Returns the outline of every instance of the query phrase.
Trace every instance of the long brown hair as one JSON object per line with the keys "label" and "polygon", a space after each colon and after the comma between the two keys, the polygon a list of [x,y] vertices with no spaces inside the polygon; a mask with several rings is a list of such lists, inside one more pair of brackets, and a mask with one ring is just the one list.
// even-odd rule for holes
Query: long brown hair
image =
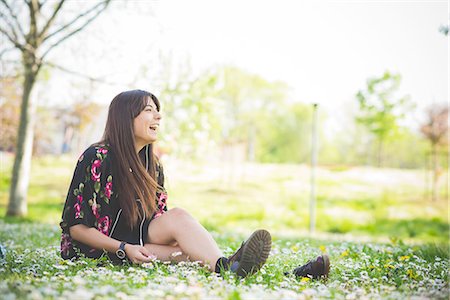
{"label": "long brown hair", "polygon": [[159,112],[160,108],[159,100],[151,93],[141,90],[132,90],[120,93],[113,99],[109,107],[108,115],[102,142],[101,143],[109,144],[115,159],[113,163],[115,174],[114,184],[118,185],[118,199],[129,228],[133,229],[138,220],[140,213],[136,200],[136,197],[141,200],[142,207],[146,215],[149,216],[156,210],[155,198],[158,185],[155,176],[155,169],[156,167],[152,144],[147,145],[148,156],[148,160],[149,171],[143,164],[135,148],[135,141],[133,125],[133,120],[142,112],[149,101],[153,101]]}

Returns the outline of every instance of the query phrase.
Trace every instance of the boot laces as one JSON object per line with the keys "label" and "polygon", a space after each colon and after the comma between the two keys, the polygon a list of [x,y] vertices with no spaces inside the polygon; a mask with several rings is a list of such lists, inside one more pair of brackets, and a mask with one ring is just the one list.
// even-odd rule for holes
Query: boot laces
{"label": "boot laces", "polygon": [[312,260],[311,260],[306,263],[306,264],[295,269],[294,272],[297,275],[302,275],[311,274],[312,272]]}

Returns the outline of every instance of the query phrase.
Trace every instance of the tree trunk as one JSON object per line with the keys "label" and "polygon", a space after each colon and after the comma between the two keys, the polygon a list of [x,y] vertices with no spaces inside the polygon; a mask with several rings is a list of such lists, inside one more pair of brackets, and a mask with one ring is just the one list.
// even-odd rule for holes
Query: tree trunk
{"label": "tree trunk", "polygon": [[433,172],[432,187],[432,201],[437,201],[438,197],[438,162],[437,145],[436,143],[432,143],[432,168]]}
{"label": "tree trunk", "polygon": [[8,216],[25,216],[27,213],[27,193],[29,182],[33,140],[34,131],[33,124],[33,110],[34,106],[30,103],[31,94],[35,81],[38,67],[25,63],[25,76],[23,86],[23,91],[21,107],[20,119],[15,157],[12,174],[8,208],[7,213]]}

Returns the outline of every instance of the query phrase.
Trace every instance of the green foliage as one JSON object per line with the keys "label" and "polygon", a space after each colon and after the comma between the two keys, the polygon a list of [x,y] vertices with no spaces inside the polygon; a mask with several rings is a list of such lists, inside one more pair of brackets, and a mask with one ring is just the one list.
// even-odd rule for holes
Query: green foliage
{"label": "green foliage", "polygon": [[278,108],[275,112],[262,115],[258,122],[260,129],[258,133],[256,156],[258,161],[262,162],[285,163],[295,163],[306,162],[310,155],[310,142],[312,115],[312,111],[310,107],[304,104],[298,103],[294,103]]}
{"label": "green foliage", "polygon": [[163,124],[161,137],[158,143],[163,150],[167,152],[182,156],[188,155],[193,156],[197,155],[201,157],[208,149],[208,141],[212,141],[216,140],[220,133],[220,125],[217,119],[217,114],[220,109],[220,104],[215,97],[217,86],[217,75],[212,72],[206,72],[197,78],[192,78],[184,73],[179,73],[179,77],[171,80],[168,75],[161,87],[161,92],[159,97],[161,98],[165,117]]}
{"label": "green foliage", "polygon": [[[312,113],[309,105],[292,101],[288,97],[288,87],[280,82],[270,82],[261,77],[232,66],[223,66],[210,69],[196,76],[192,76],[188,67],[182,67],[181,71],[174,72],[170,59],[165,69],[165,73],[161,74],[160,95],[164,114],[160,138],[158,144],[162,151],[180,157],[191,157],[195,159],[204,159],[209,156],[220,155],[236,150],[242,160],[270,163],[303,163],[309,161],[310,151]],[[411,168],[425,165],[423,139],[405,128],[399,127],[399,121],[410,106],[407,97],[399,98],[394,96],[400,83],[400,76],[386,72],[382,77],[369,80],[367,89],[359,92],[357,96],[361,108],[356,123],[349,123],[345,130],[336,134],[325,133],[326,109],[321,109],[319,116],[319,163],[324,164],[376,165],[383,153],[383,161],[386,166]]]}
{"label": "green foliage", "polygon": [[311,118],[311,111],[309,107],[300,103],[286,103],[286,95],[287,87],[279,82],[269,82],[259,76],[244,71],[234,67],[228,66],[210,70],[193,79],[184,74],[175,80],[176,84],[172,84],[169,80],[163,85],[161,95],[164,105],[163,109],[166,116],[162,130],[160,146],[177,155],[187,154],[202,157],[214,145],[220,147],[224,145],[244,144],[247,150],[245,159],[266,162],[302,162],[307,159],[309,151],[309,133]]}
{"label": "green foliage", "polygon": [[282,103],[285,98],[286,86],[279,82],[269,82],[259,76],[244,71],[234,67],[225,67],[218,72],[220,80],[220,88],[218,92],[218,96],[223,101],[224,109],[222,116],[223,136],[224,140],[233,141],[247,141],[253,137],[249,137],[249,132],[258,126],[254,123],[259,120],[263,113],[273,113]]}
{"label": "green foliage", "polygon": [[[372,165],[377,165],[377,156],[379,149],[379,145],[372,140],[367,134],[367,130],[358,124],[353,132],[349,130],[348,136],[340,135],[335,136],[329,141],[322,142],[323,151],[320,154],[320,160],[322,164]],[[412,168],[421,168],[427,165],[427,152],[429,147],[426,140],[410,129],[399,127],[396,133],[395,137],[384,142],[383,149],[383,164],[385,167],[414,169]]]}
{"label": "green foliage", "polygon": [[[425,140],[417,134],[406,128],[398,128],[397,132],[394,139],[389,140],[385,143],[383,160],[385,165],[397,168],[419,168],[426,165],[426,155],[428,148],[427,141]],[[372,153],[374,153],[376,149],[372,149]]]}
{"label": "green foliage", "polygon": [[[165,116],[161,137],[159,144],[166,151],[181,156],[202,157],[213,148],[228,144],[244,143],[253,149],[257,141],[261,126],[270,119],[270,113],[282,106],[281,102],[285,99],[286,86],[278,82],[269,82],[259,76],[251,74],[234,67],[221,67],[209,70],[194,78],[185,72],[179,72],[179,77],[174,79],[167,75],[167,80],[163,81],[160,96],[163,101],[163,108]],[[254,150],[249,150],[246,158],[252,159],[255,155]]]}
{"label": "green foliage", "polygon": [[399,129],[398,121],[402,118],[407,110],[411,108],[411,104],[407,95],[400,98],[395,98],[395,93],[398,89],[400,84],[401,78],[400,74],[392,74],[387,71],[380,77],[376,78],[372,78],[367,81],[367,88],[358,92],[356,96],[359,105],[360,113],[356,118],[356,121],[365,126],[376,138],[378,145],[378,165],[381,165],[382,159],[383,144],[394,137]]}

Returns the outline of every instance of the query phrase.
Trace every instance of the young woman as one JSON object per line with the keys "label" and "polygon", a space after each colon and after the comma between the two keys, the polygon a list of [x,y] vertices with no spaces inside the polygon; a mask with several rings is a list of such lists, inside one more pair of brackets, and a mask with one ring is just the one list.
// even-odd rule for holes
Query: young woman
{"label": "young woman", "polygon": [[[159,100],[149,92],[138,90],[122,92],[112,100],[102,141],[89,147],[79,158],[68,193],[60,225],[62,229],[61,256],[65,259],[77,258],[82,255],[92,258],[97,258],[107,254],[113,262],[129,261],[133,263],[144,263],[156,259],[163,261],[200,261],[212,271],[231,270],[239,276],[244,277],[259,270],[268,257],[271,247],[271,235],[265,230],[256,230],[231,257],[225,258],[211,235],[186,211],[179,208],[167,209],[167,193],[164,187],[164,177],[162,165],[153,153],[153,144],[157,139],[157,133],[161,118]],[[327,266],[318,266],[325,271]]]}
{"label": "young woman", "polygon": [[139,90],[122,92],[114,98],[110,106],[105,131],[102,141],[89,147],[79,159],[67,197],[61,224],[62,231],[61,252],[62,257],[68,259],[82,255],[96,259],[105,253],[114,261],[128,260],[134,263],[148,262],[155,258],[164,261],[200,261],[210,267],[210,270],[231,269],[240,276],[245,276],[258,270],[265,263],[271,248],[271,236],[266,230],[257,230],[232,257],[225,258],[210,234],[186,211],[179,208],[167,209],[167,194],[164,188],[164,179],[163,168],[154,153],[152,144],[157,140],[157,132],[161,118],[159,101],[153,94]]}

